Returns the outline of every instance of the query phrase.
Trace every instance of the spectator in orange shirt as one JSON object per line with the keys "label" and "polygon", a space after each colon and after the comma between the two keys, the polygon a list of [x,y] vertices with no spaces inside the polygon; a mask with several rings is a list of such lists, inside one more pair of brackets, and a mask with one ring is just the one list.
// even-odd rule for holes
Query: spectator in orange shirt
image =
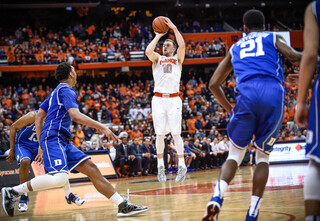
{"label": "spectator in orange shirt", "polygon": [[141,137],[139,138],[143,139],[143,134],[138,130],[138,126],[136,125],[135,127],[134,125],[134,129],[130,136],[130,139],[133,140],[134,140],[135,137]]}
{"label": "spectator in orange shirt", "polygon": [[82,126],[80,125],[77,126],[76,135],[74,141],[74,145],[77,147],[79,147],[81,142],[84,141],[85,135],[82,129]]}
{"label": "spectator in orange shirt", "polygon": [[100,112],[101,106],[101,104],[98,99],[95,99],[94,104],[93,105],[95,109],[99,112]]}
{"label": "spectator in orange shirt", "polygon": [[112,121],[113,124],[116,125],[120,125],[121,122],[119,118],[119,115],[115,115],[115,117]]}
{"label": "spectator in orange shirt", "polygon": [[46,92],[42,89],[42,85],[39,85],[38,90],[36,94],[37,97],[38,95],[38,99],[39,97],[41,101],[43,101],[46,94]]}
{"label": "spectator in orange shirt", "polygon": [[191,114],[189,119],[187,121],[188,132],[192,138],[193,136],[196,132],[197,130],[195,125],[196,119],[193,118],[195,117]]}
{"label": "spectator in orange shirt", "polygon": [[289,115],[287,111],[284,113],[284,116],[283,123],[287,123],[289,120],[289,118],[290,120]]}
{"label": "spectator in orange shirt", "polygon": [[90,95],[88,98],[89,99],[85,101],[85,105],[88,105],[89,109],[90,108],[94,105],[94,101]]}
{"label": "spectator in orange shirt", "polygon": [[28,92],[28,89],[25,89],[23,94],[21,95],[22,103],[22,104],[27,105],[28,103],[28,99],[29,101],[30,96]]}

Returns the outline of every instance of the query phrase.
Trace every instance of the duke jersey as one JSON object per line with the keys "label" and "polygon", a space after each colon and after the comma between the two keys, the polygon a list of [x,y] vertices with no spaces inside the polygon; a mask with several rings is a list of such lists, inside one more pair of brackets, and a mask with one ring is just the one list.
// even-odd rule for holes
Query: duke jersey
{"label": "duke jersey", "polygon": [[[38,140],[37,139],[35,127],[35,123],[32,124],[21,129],[17,137],[16,138],[15,144],[18,145],[23,146],[30,149],[38,148],[39,146]],[[36,113],[39,111],[35,111]]]}
{"label": "duke jersey", "polygon": [[72,121],[67,111],[68,109],[73,108],[78,108],[77,97],[75,90],[70,87],[65,83],[60,83],[54,90],[51,94],[50,97],[45,100],[39,107],[44,110],[47,114],[43,129],[40,137],[62,136],[61,135],[67,138],[71,138],[71,133],[70,135],[69,128]]}
{"label": "duke jersey", "polygon": [[236,75],[236,81],[237,85],[249,79],[259,75],[272,77],[279,81],[282,85],[284,82],[282,67],[282,61],[280,57],[279,53],[276,47],[276,34],[272,32],[265,31],[263,32],[251,32],[246,36],[242,38],[236,43],[231,47],[230,51],[232,58],[231,62],[233,66],[234,72]]}
{"label": "duke jersey", "polygon": [[180,66],[177,55],[171,56],[173,57],[160,56],[156,65],[153,71],[153,75],[155,84],[154,88],[154,92],[165,93],[175,93],[179,92],[179,88],[181,75],[181,71]]}
{"label": "duke jersey", "polygon": [[[320,150],[319,143],[320,145],[319,138],[320,134],[319,129],[320,120],[319,116],[320,104],[320,90],[319,92],[320,80],[319,75],[318,75],[314,84],[312,92],[312,96],[310,109],[309,116],[308,127],[308,131],[306,141],[307,145],[306,146],[306,154],[308,158],[312,159],[319,164],[320,164]],[[313,12],[317,19],[319,26],[320,18],[320,1],[315,1],[313,4]],[[318,62],[318,68],[319,66],[320,62],[319,64]],[[320,56],[320,51],[319,54]]]}

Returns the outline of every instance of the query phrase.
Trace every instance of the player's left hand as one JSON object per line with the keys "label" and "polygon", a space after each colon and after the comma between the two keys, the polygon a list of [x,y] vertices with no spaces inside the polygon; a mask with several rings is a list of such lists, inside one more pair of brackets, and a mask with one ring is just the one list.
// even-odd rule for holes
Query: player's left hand
{"label": "player's left hand", "polygon": [[296,125],[302,128],[306,128],[308,127],[308,123],[309,107],[305,104],[297,104],[296,110],[294,118]]}
{"label": "player's left hand", "polygon": [[11,149],[6,159],[7,162],[11,163],[15,160],[15,156],[14,151],[11,151]]}
{"label": "player's left hand", "polygon": [[165,20],[164,21],[167,26],[171,29],[175,29],[176,27],[169,18],[165,17]]}
{"label": "player's left hand", "polygon": [[35,156],[35,161],[38,162],[38,165],[42,165],[43,163],[43,153],[41,147],[38,148],[38,153],[36,157]]}

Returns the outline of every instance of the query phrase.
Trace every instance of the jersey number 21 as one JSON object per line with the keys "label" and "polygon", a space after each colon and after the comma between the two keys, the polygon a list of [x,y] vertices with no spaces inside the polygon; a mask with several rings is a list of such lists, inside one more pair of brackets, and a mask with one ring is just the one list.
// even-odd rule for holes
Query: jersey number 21
{"label": "jersey number 21", "polygon": [[[265,55],[265,52],[263,50],[262,38],[261,36],[254,39],[249,39],[249,40],[242,43],[241,43],[240,47],[242,48],[240,51],[240,59],[242,59],[248,57],[254,57],[261,56]],[[256,48],[256,52],[253,52],[255,48]]]}

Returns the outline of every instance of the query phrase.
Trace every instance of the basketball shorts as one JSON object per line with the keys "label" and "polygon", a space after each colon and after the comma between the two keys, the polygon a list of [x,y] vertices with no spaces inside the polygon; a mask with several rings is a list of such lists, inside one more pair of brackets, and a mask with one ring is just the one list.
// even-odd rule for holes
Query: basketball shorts
{"label": "basketball shorts", "polygon": [[314,84],[312,95],[311,104],[309,114],[308,130],[306,140],[307,145],[306,146],[306,156],[310,159],[314,160],[316,163],[320,164],[320,156],[319,129],[320,121],[319,114],[320,106],[319,87],[320,81],[319,76],[318,76]]}
{"label": "basketball shorts", "polygon": [[33,146],[28,146],[18,143],[16,143],[15,146],[15,156],[19,167],[20,167],[21,161],[26,158],[29,158],[30,160],[30,165],[33,162],[38,153],[38,150],[39,146],[31,147]]}
{"label": "basketball shorts", "polygon": [[249,144],[252,139],[253,135],[255,135],[254,146],[258,149],[268,154],[273,150],[273,145],[276,140],[283,120],[284,112],[284,104],[285,100],[283,87],[278,81],[272,78],[262,76],[253,78],[239,84],[235,89],[236,103],[230,115],[230,121],[227,127],[227,130],[231,141],[237,149],[244,149]]}
{"label": "basketball shorts", "polygon": [[70,172],[77,173],[74,169],[80,164],[86,160],[91,158],[85,154],[77,148],[67,139],[63,137],[57,136],[53,136],[49,137],[41,136],[40,138],[40,142],[43,152],[44,168],[46,173],[53,174],[57,173],[62,172],[68,173],[68,169]]}
{"label": "basketball shorts", "polygon": [[182,108],[182,102],[180,97],[167,98],[159,97],[154,96],[152,99],[152,115],[155,132],[158,135],[167,135],[170,131],[172,135],[180,135],[181,133]]}

